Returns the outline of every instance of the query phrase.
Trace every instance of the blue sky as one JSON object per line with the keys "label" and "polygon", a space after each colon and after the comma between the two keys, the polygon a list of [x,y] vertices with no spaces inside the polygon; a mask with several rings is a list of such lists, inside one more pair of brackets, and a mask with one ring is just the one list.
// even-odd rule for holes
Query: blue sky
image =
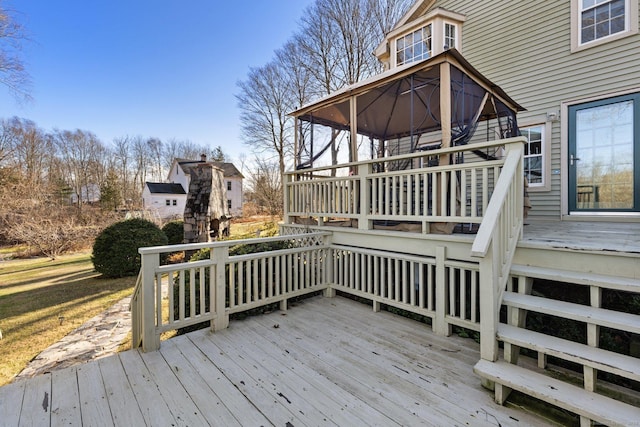
{"label": "blue sky", "polygon": [[0,85],[0,118],[17,116],[33,120],[43,129],[90,130],[108,145],[116,137],[127,135],[159,138],[164,141],[175,138],[213,147],[220,146],[236,160],[241,152],[249,152],[240,139],[239,109],[234,95],[238,93],[237,82],[246,78],[249,68],[263,66],[297,29],[303,12],[314,0],[257,0],[246,2],[223,0],[4,0],[3,5],[16,11],[31,40],[25,46],[24,53],[27,70],[31,76],[33,103],[18,104],[5,88]]}

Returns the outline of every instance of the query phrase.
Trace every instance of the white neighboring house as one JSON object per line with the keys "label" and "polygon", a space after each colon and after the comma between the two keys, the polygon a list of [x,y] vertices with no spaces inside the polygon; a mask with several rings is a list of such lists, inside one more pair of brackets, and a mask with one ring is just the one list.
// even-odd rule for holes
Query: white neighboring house
{"label": "white neighboring house", "polygon": [[142,196],[144,209],[164,220],[175,219],[182,219],[186,202],[187,195],[181,183],[160,183],[146,182]]}
{"label": "white neighboring house", "polygon": [[[239,170],[231,163],[225,162],[215,162],[208,162],[223,170],[227,196],[227,207],[231,216],[236,217],[242,215],[243,195],[243,176]],[[206,155],[202,155],[200,160],[174,159],[168,175],[167,181],[171,183],[180,184],[183,188],[188,190],[190,181],[190,169],[198,164],[207,163]],[[183,213],[186,202],[186,196],[181,206]]]}

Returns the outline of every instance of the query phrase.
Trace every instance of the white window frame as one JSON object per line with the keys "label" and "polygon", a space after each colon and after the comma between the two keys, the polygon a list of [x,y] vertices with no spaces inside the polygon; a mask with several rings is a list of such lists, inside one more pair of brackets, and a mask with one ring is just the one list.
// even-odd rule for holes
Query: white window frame
{"label": "white window frame", "polygon": [[[536,157],[540,157],[541,171],[541,177],[540,175],[541,182],[537,183],[530,181],[529,179],[528,186],[530,190],[537,189],[545,189],[548,181],[547,164],[547,149],[548,141],[546,133],[547,127],[545,123],[539,123],[535,124],[531,124],[526,126],[520,126],[521,133],[525,136],[524,131],[533,128],[540,128],[540,134],[541,138],[540,143],[540,152],[532,154],[525,154],[524,159]],[[526,145],[530,145],[528,139]]]}
{"label": "white window frame", "polygon": [[576,52],[624,38],[638,33],[638,4],[637,0],[624,0],[625,4],[625,30],[615,33],[583,43],[581,39],[582,30],[581,21],[584,0],[571,0],[571,51]]}
{"label": "white window frame", "polygon": [[[385,64],[385,69],[394,68],[400,65],[397,61],[398,53],[398,40],[423,28],[430,25],[432,30],[431,35],[432,40],[430,56],[435,56],[443,52],[445,41],[445,24],[452,25],[456,27],[456,49],[462,51],[463,39],[462,28],[466,18],[464,15],[437,7],[417,19],[406,22],[391,31],[385,38],[382,44],[376,49],[375,53],[379,60]],[[403,64],[411,63],[404,60]]]}
{"label": "white window frame", "polygon": [[[422,26],[400,36],[395,39],[395,45],[396,65],[398,66],[422,60],[433,56],[434,28],[433,22],[429,22]],[[409,36],[413,36],[417,33],[421,33],[420,43],[416,43],[412,42],[411,46],[412,48],[419,44],[425,43],[424,33],[429,26],[429,44],[428,42],[429,49],[420,56],[413,55],[409,60],[403,59],[402,63],[398,61],[398,56],[400,51],[407,51],[406,39]],[[401,50],[398,47],[398,42],[403,39],[403,45]]]}
{"label": "white window frame", "polygon": [[[455,23],[444,20],[443,23],[443,46],[447,46],[449,48],[454,48],[461,51],[459,42],[460,38],[461,29],[459,25]],[[455,31],[454,38],[454,44],[453,46],[446,44],[447,38],[447,26],[453,27]]]}

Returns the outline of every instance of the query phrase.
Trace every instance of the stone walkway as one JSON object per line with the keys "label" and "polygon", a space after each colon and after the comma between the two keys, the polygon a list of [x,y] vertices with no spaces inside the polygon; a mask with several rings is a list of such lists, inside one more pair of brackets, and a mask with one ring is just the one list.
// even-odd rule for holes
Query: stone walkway
{"label": "stone walkway", "polygon": [[59,341],[42,352],[32,360],[22,372],[17,375],[16,379],[32,377],[39,374],[67,367],[103,357],[116,353],[120,344],[126,337],[131,328],[131,315],[129,309],[131,296],[123,299],[104,312],[92,318]]}

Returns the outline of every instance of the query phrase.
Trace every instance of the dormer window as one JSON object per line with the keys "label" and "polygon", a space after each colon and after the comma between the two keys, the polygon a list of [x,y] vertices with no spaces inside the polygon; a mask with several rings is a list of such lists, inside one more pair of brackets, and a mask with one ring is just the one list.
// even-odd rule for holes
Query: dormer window
{"label": "dormer window", "polygon": [[386,69],[426,59],[437,55],[450,48],[455,48],[461,51],[462,26],[465,16],[440,8],[436,8],[428,13],[415,19],[406,22],[391,31],[376,51],[376,55],[384,65]]}
{"label": "dormer window", "polygon": [[445,22],[444,25],[444,49],[458,48],[457,43],[457,26],[451,23]]}
{"label": "dormer window", "polygon": [[425,26],[396,40],[396,60],[398,66],[404,64],[428,58],[432,56],[432,23]]}

